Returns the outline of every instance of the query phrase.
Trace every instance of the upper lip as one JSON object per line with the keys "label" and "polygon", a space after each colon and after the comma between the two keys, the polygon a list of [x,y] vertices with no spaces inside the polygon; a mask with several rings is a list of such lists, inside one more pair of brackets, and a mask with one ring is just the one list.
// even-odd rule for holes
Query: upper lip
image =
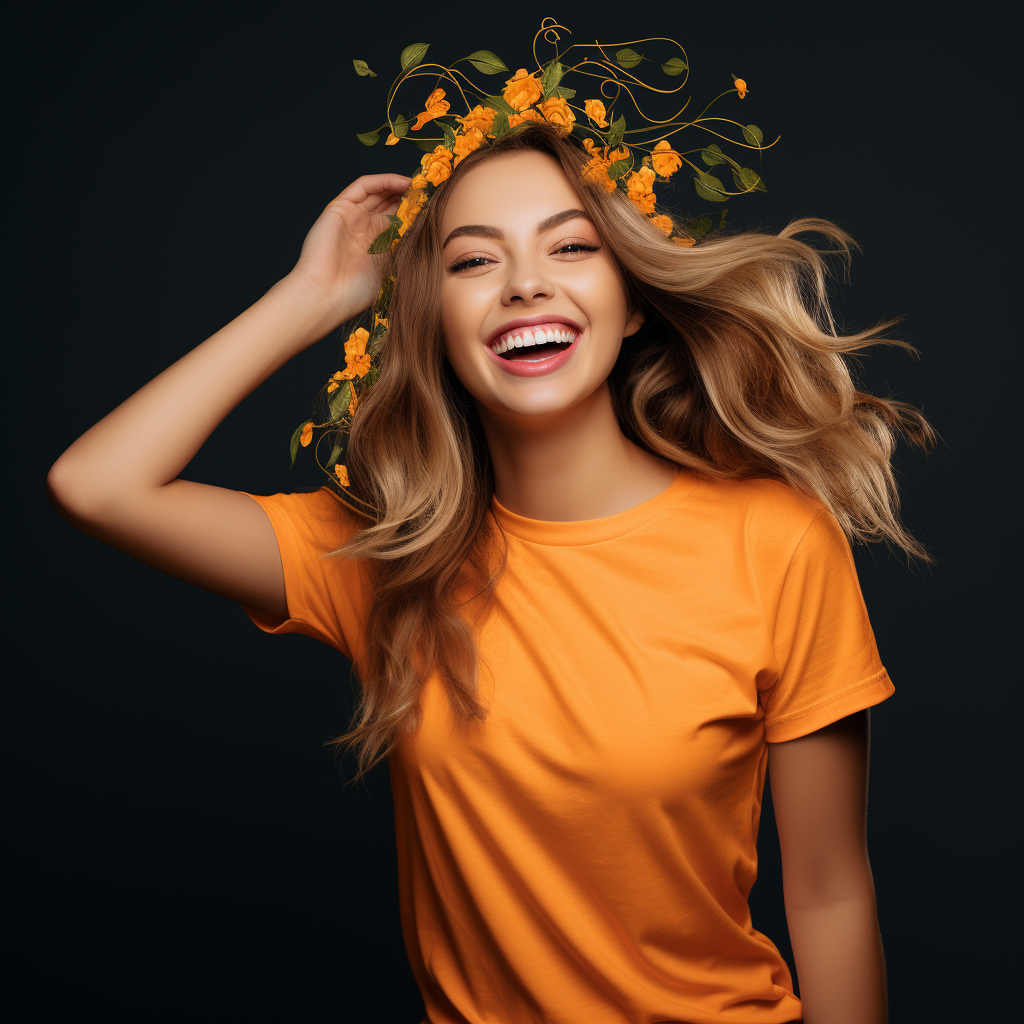
{"label": "upper lip", "polygon": [[485,343],[488,347],[492,346],[501,335],[517,328],[528,327],[555,322],[561,322],[574,329],[578,334],[582,334],[582,328],[576,321],[569,317],[559,314],[550,313],[516,318],[507,322],[493,332]]}

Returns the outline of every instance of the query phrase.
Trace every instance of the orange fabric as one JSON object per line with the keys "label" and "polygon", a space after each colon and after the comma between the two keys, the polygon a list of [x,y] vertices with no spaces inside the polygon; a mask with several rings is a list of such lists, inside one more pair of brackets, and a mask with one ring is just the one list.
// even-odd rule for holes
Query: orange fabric
{"label": "orange fabric", "polygon": [[[791,740],[886,699],[895,691],[876,649],[849,544],[826,506],[772,479],[716,482],[682,469],[667,490],[631,510],[587,522],[537,522],[492,504],[511,547],[494,614],[477,627],[481,652],[480,695],[489,709],[487,721],[459,730],[435,675],[423,687],[423,725],[391,755],[404,937],[431,1024],[536,1024],[651,1024],[655,1022],[790,1022],[802,1016],[788,969],[774,944],[752,926],[747,900],[756,875],[756,842],[766,764],[766,743]],[[257,626],[271,632],[306,631],[350,656],[359,649],[368,590],[357,562],[318,562],[316,552],[341,545],[353,527],[342,525],[337,498],[326,487],[314,494],[252,495],[268,513],[282,549],[290,620],[277,624],[248,609]]]}

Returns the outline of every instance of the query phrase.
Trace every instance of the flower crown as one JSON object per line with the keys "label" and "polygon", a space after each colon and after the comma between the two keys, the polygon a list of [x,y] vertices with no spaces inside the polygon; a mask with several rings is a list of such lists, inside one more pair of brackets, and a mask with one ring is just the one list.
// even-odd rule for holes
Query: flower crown
{"label": "flower crown", "polygon": [[[388,90],[385,123],[373,130],[356,134],[363,145],[374,146],[387,128],[386,147],[410,140],[423,151],[419,169],[386,228],[367,250],[374,255],[395,248],[434,192],[468,154],[495,141],[525,122],[548,122],[579,138],[590,158],[582,169],[582,178],[610,192],[621,189],[644,217],[678,246],[693,246],[715,227],[709,215],[691,218],[683,231],[668,214],[657,212],[655,184],[668,181],[685,165],[693,172],[694,189],[700,198],[719,204],[731,196],[767,190],[759,173],[738,163],[706,135],[759,153],[779,140],[764,146],[761,129],[728,118],[706,116],[713,103],[734,92],[741,101],[749,94],[746,81],[732,74],[732,85],[708,103],[694,120],[681,119],[690,99],[670,118],[658,121],[643,114],[632,91],[638,87],[666,95],[683,90],[689,75],[689,60],[681,44],[665,37],[650,37],[618,44],[572,44],[560,50],[560,31],[571,31],[547,17],[533,38],[534,73],[519,67],[498,95],[476,85],[457,65],[467,63],[484,75],[508,74],[511,70],[490,50],[479,50],[447,66],[424,62],[430,43],[412,43],[400,52],[400,72]],[[344,459],[352,421],[361,397],[380,375],[380,354],[387,337],[389,303],[396,279],[385,276],[373,308],[372,327],[353,330],[345,343],[345,368],[334,373],[325,386],[329,412],[326,422],[302,421],[289,442],[292,466],[299,448],[311,445],[314,429],[335,440],[330,457],[321,467],[333,483],[347,490],[350,485]],[[393,111],[399,86],[424,75],[435,79],[434,86],[414,119]],[[683,76],[676,88],[660,88],[643,82],[630,71],[644,63],[658,63],[666,78]],[[574,105],[577,90],[562,84],[571,72],[600,80],[588,90],[600,94]],[[659,62],[631,48],[644,43],[668,43],[679,52]],[[695,149],[676,148],[668,139],[691,127],[707,133]],[[627,130],[625,115],[615,110],[625,92],[643,124]],[[736,191],[728,190],[719,177],[694,163],[696,155],[709,168],[729,168]],[[555,54],[544,63],[536,57],[539,37],[554,46]],[[354,59],[354,69],[359,76],[378,77],[363,60]],[[465,114],[452,114],[449,92],[464,104]],[[728,126],[741,131],[742,141],[731,139],[718,129]],[[427,138],[415,134],[429,124],[443,134]],[[724,226],[726,210],[722,210],[718,227]],[[606,50],[619,46],[611,58]]]}

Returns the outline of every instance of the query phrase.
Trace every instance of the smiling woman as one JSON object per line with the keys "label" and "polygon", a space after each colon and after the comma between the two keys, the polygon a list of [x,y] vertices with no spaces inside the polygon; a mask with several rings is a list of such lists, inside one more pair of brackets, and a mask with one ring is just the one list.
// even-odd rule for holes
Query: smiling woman
{"label": "smiling woman", "polygon": [[[148,384],[79,438],[50,470],[51,501],[72,524],[162,570],[237,601],[266,633],[306,632],[353,660],[362,689],[352,729],[335,742],[357,748],[361,771],[389,755],[396,818],[404,940],[432,1024],[685,1022],[878,1024],[885,1019],[884,976],[865,840],[866,711],[895,692],[875,644],[848,539],[885,539],[926,560],[929,553],[899,525],[891,457],[898,430],[924,446],[934,435],[917,409],[856,390],[844,356],[881,339],[879,330],[839,337],[827,307],[824,257],[794,236],[814,230],[846,252],[849,238],[827,221],[797,220],[780,233],[711,234],[692,247],[674,243],[624,195],[583,179],[587,150],[555,125],[526,122],[461,161],[395,246],[373,261],[367,251],[411,185],[402,175],[363,176],[346,188],[312,226],[295,269],[254,306]],[[254,495],[185,481],[176,476],[233,406],[287,360],[372,304],[382,277],[395,280],[379,376],[354,415],[346,462],[353,490],[375,514],[363,520],[328,486],[312,493]],[[747,901],[757,873],[756,836],[769,760],[783,852],[787,910],[803,1000],[777,947],[753,927]]]}

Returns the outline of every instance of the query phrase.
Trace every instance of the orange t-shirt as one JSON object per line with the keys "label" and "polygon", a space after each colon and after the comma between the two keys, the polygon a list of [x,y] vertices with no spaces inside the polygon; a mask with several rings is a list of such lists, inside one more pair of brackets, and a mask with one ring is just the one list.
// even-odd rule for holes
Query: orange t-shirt
{"label": "orange t-shirt", "polygon": [[[715,481],[683,468],[665,491],[633,508],[601,519],[573,522],[536,521],[491,504],[510,544],[493,614],[476,628],[482,660],[479,695],[490,711],[486,721],[459,727],[436,675],[424,683],[422,725],[390,754],[399,863],[400,902],[406,948],[432,1024],[652,1024],[656,1022],[778,1024],[802,1017],[788,968],[775,945],[752,926],[747,900],[756,876],[756,843],[769,742],[786,742],[886,699],[895,691],[878,654],[848,541],[825,504],[774,480]],[[368,597],[365,563],[316,557],[341,546],[356,528],[327,486],[316,492],[254,496],[269,515],[281,547],[290,619],[280,623],[247,607],[251,619],[265,632],[305,632],[358,659]]]}

